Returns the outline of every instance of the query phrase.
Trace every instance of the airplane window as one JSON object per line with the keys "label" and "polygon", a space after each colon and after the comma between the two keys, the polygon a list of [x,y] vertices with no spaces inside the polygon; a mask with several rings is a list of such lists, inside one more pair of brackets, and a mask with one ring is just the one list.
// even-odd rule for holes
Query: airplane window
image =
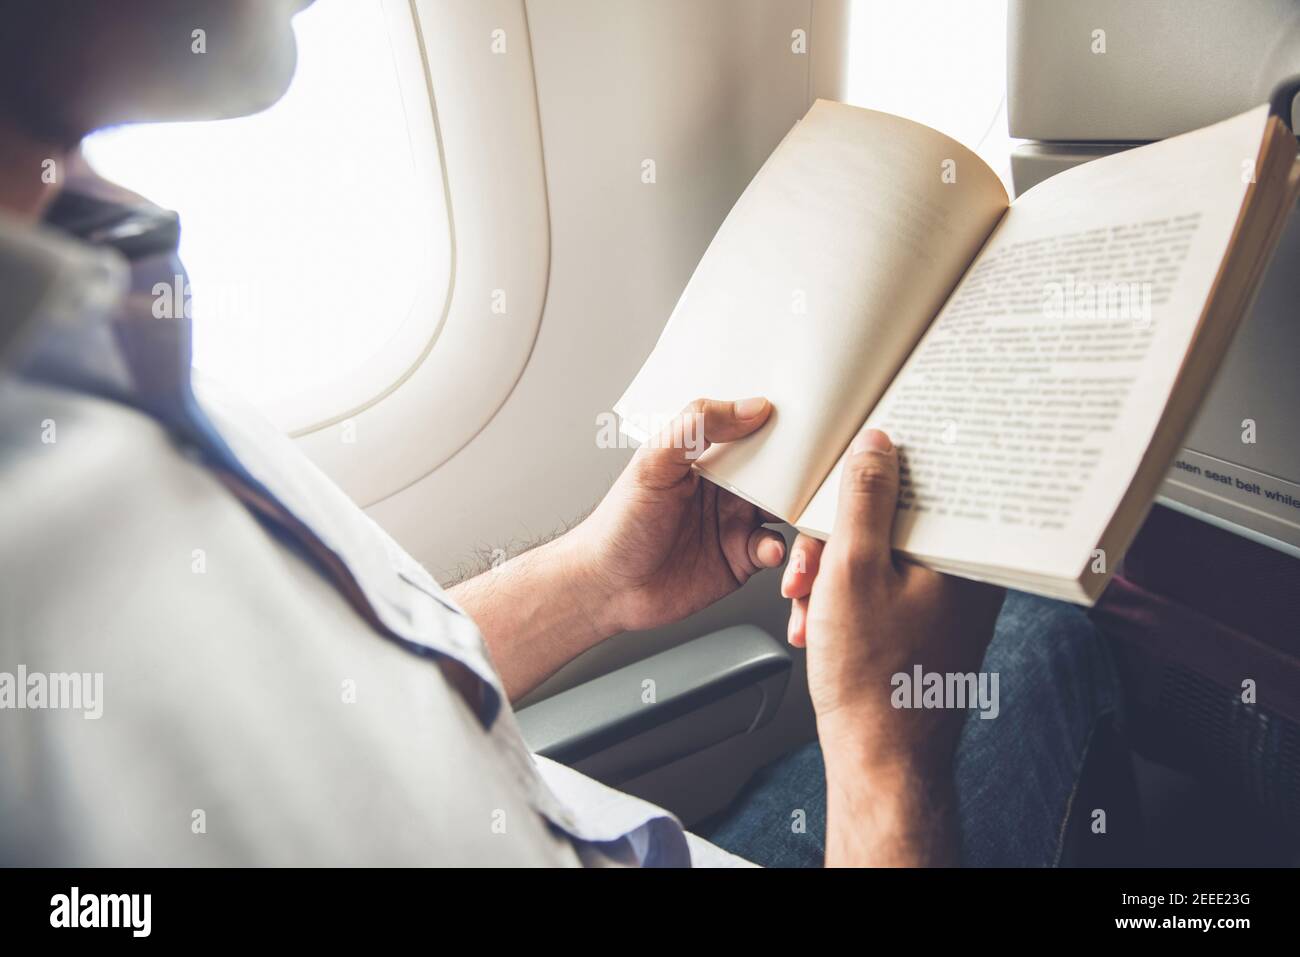
{"label": "airplane window", "polygon": [[853,0],[851,10],[846,100],[852,104],[902,115],[942,131],[977,152],[1010,185],[1010,154],[1014,143],[1006,131],[1006,0],[971,0],[956,5],[949,0],[911,0],[907,4],[889,0]]}
{"label": "airplane window", "polygon": [[[432,110],[412,101],[392,31],[401,26],[381,0],[322,0],[296,18],[300,65],[289,94],[261,115],[235,120],[126,127],[97,134],[86,143],[86,158],[101,174],[182,215],[182,256],[191,280],[196,367],[232,386],[289,429],[349,411],[328,406],[349,390],[329,388],[346,381],[399,339],[407,344],[406,367],[417,360],[437,329],[437,310],[412,311],[419,283],[449,264],[448,223],[431,222],[410,197],[429,190],[427,181],[442,175],[413,144],[423,123],[432,142]],[[273,413],[289,400],[313,393],[321,398],[288,425]],[[371,396],[397,379],[389,361],[388,381],[372,383]],[[408,323],[426,324],[422,337],[402,328]]]}

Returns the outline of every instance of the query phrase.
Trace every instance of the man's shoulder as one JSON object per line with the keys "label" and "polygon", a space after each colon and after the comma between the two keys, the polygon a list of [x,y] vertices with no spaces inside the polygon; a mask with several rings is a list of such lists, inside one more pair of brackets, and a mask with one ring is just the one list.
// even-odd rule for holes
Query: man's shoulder
{"label": "man's shoulder", "polygon": [[170,506],[191,507],[206,496],[219,496],[222,489],[188,458],[156,420],[125,404],[57,387],[4,378],[0,383],[0,521],[7,531],[1,548],[7,561],[36,539],[46,544],[61,531],[76,530],[88,533],[147,491],[151,508],[158,517]]}
{"label": "man's shoulder", "polygon": [[174,451],[165,431],[156,420],[126,404],[64,387],[0,376],[0,465],[6,478],[16,465],[39,467],[75,461],[89,464],[127,441]]}
{"label": "man's shoulder", "polygon": [[[473,753],[472,718],[447,690],[435,667],[376,635],[314,568],[255,518],[200,461],[192,461],[156,421],[126,406],[64,390],[5,382],[0,391],[0,672],[91,676],[99,714],[92,719],[62,707],[29,705],[0,719],[0,750],[8,762],[0,780],[0,860],[75,863],[320,863],[433,860],[445,845],[463,846],[462,860],[480,845],[448,840],[438,823],[417,818],[423,801],[472,800],[441,790],[439,755],[484,763],[490,758]],[[217,808],[221,827],[202,839],[191,827],[194,814]]]}

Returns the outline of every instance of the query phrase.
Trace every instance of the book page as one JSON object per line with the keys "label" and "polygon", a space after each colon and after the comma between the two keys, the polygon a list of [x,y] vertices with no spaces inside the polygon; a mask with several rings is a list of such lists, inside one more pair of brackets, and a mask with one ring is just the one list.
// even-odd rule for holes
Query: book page
{"label": "book page", "polygon": [[[1264,135],[1266,106],[1205,129],[1098,160],[1056,175],[1019,197],[867,422],[893,437],[903,458],[904,479],[894,540],[898,550],[933,564],[989,566],[1073,579],[1082,572],[1145,454],[1197,329],[1238,219]],[[823,535],[833,527],[841,464],[837,466],[797,524]]]}
{"label": "book page", "polygon": [[760,432],[740,442],[711,449],[696,464],[705,475],[776,514],[790,519],[801,511],[1008,206],[1005,191],[997,176],[974,154],[938,132],[899,117],[819,100],[773,153],[732,210],[698,266],[650,358],[615,408],[629,436],[644,442],[694,398],[736,399],[766,395],[774,404],[773,416]]}

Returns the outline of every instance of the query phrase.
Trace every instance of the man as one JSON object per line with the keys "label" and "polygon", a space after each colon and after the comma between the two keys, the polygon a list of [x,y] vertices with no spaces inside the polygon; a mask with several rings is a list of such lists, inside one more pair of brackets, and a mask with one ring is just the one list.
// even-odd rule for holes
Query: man
{"label": "man", "polygon": [[[80,678],[78,706],[52,711],[44,698],[0,711],[0,859],[9,864],[735,864],[740,860],[684,831],[669,814],[525,752],[509,704],[583,650],[619,632],[669,623],[699,610],[785,558],[785,542],[753,507],[697,477],[679,418],[651,448],[641,449],[597,510],[575,530],[447,593],[280,435],[231,400],[190,381],[187,321],[156,318],[136,291],[175,273],[174,248],[131,219],[97,218],[98,246],[39,224],[67,218],[53,203],[75,146],[90,130],[127,121],[226,117],[261,109],[283,94],[293,71],[292,0],[135,0],[113,3],[0,2],[0,317],[6,366],[0,415],[1,671]],[[890,675],[919,663],[940,673],[977,671],[1003,597],[998,591],[894,562],[888,545],[898,486],[898,453],[878,431],[855,438],[833,537],[825,549],[804,540],[785,587],[795,602],[791,639],[807,646],[809,679],[825,761],[825,862],[835,864],[944,864],[959,861],[979,828],[961,828],[953,753],[963,728],[961,711],[902,711],[889,706]],[[1062,827],[1083,750],[1106,693],[1102,679],[1072,705],[1056,768],[1020,790],[1047,799],[1028,827],[1036,834]],[[761,427],[773,410],[763,398],[699,401],[686,411],[709,443],[738,441]],[[194,29],[206,31],[206,55],[190,53]]]}

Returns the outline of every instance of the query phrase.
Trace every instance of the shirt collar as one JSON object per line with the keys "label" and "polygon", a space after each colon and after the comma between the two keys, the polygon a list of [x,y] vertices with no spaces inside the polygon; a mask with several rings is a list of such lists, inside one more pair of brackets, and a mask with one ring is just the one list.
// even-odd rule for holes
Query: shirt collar
{"label": "shirt collar", "polygon": [[[3,324],[22,329],[6,362],[20,377],[97,395],[136,406],[172,425],[184,418],[181,409],[190,402],[191,325],[186,313],[188,282],[175,247],[179,232],[174,215],[148,205],[114,203],[90,192],[75,192],[55,205],[51,222],[35,227],[10,221],[0,223],[0,282],[6,290]],[[93,243],[70,233],[69,229],[91,236]]]}
{"label": "shirt collar", "polygon": [[0,356],[6,369],[14,362],[24,368],[27,358],[39,350],[39,341],[45,329],[72,330],[82,325],[88,316],[104,315],[120,301],[127,287],[129,270],[124,258],[111,249],[100,249],[67,236],[45,225],[33,226],[0,211],[0,287],[5,293],[0,299]]}

